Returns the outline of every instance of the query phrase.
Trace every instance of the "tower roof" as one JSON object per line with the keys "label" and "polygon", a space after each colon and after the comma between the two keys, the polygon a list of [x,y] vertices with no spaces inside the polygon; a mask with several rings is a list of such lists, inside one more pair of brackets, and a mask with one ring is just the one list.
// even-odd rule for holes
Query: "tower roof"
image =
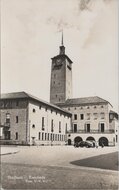
{"label": "tower roof", "polygon": [[62,31],[62,35],[61,42],[61,46],[58,48],[60,48],[59,55],[55,56],[52,58],[51,57],[52,60],[61,58],[65,58],[71,63],[73,63],[69,57],[65,54],[65,50],[63,38],[63,29]]}
{"label": "tower roof", "polygon": [[62,38],[61,45],[64,46],[63,43],[63,29],[62,31]]}

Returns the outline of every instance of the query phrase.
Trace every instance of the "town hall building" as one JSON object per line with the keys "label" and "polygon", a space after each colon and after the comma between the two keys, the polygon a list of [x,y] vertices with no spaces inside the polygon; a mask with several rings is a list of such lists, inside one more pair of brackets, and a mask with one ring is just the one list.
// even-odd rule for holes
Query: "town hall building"
{"label": "town hall building", "polygon": [[112,109],[112,105],[106,100],[97,96],[76,98],[72,98],[72,69],[73,63],[71,59],[65,54],[65,48],[63,42],[63,33],[61,45],[59,48],[59,54],[52,58],[51,74],[50,89],[50,103],[35,97],[25,92],[19,92],[13,93],[3,94],[0,99],[0,127],[1,131],[0,138],[0,142],[6,144],[38,145],[73,145],[78,142],[87,140],[92,141],[96,141],[100,146],[102,143],[106,146],[115,146],[118,141],[118,115]]}
{"label": "town hall building", "polygon": [[[110,145],[111,146],[115,145],[117,142],[117,128],[118,130],[117,124],[118,116],[115,112],[111,111],[112,107],[112,105],[107,101],[101,98],[96,96],[92,97],[76,98],[72,98],[72,67],[73,63],[71,59],[65,54],[65,48],[63,44],[63,33],[62,36],[62,41],[61,45],[59,49],[59,55],[56,56],[52,58],[51,78],[50,91],[50,102],[72,113],[72,123],[68,132],[67,130],[67,144],[70,145],[83,140],[87,140],[96,141],[100,146],[102,142],[106,146]],[[116,136],[115,134],[116,131]]]}

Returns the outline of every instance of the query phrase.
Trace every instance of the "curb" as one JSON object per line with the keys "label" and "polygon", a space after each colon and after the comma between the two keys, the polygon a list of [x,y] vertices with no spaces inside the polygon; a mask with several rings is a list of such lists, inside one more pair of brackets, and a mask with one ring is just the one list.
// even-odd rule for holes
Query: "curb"
{"label": "curb", "polygon": [[5,155],[15,154],[19,152],[20,151],[14,151],[16,152],[11,152],[0,154],[0,156]]}

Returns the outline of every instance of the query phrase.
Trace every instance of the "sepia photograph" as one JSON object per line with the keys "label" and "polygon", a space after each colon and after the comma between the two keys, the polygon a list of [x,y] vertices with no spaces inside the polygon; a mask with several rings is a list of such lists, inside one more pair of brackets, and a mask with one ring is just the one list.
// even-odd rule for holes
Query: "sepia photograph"
{"label": "sepia photograph", "polygon": [[0,79],[1,83],[0,88],[0,190],[7,190],[76,190],[119,190],[119,154],[118,150],[119,146],[119,129],[118,74],[119,70],[118,63],[118,27],[119,5],[118,0],[1,0],[1,50]]}

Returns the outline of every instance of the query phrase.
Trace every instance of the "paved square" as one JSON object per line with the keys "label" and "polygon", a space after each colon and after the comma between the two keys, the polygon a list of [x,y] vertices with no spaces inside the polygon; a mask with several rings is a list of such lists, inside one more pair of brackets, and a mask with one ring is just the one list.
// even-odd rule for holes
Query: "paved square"
{"label": "paved square", "polygon": [[[98,168],[91,168],[83,166],[78,166],[70,163],[79,160],[80,160],[96,156],[103,155],[110,153],[114,153],[117,151],[117,147],[92,148],[75,148],[72,146],[44,146],[24,147],[21,146],[17,147],[2,147],[2,153],[6,152],[11,153],[13,152],[13,154],[5,154],[1,156],[2,165],[1,170],[2,168],[2,187],[5,189],[118,189],[118,172],[113,170],[106,170]],[[112,162],[113,164],[113,159]]]}

